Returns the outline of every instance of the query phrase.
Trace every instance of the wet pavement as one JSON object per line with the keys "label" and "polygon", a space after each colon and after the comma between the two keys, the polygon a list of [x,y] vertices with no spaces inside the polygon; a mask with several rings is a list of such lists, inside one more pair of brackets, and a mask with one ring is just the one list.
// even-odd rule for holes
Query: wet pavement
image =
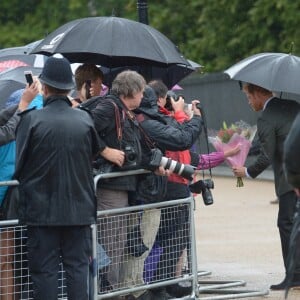
{"label": "wet pavement", "polygon": [[[208,206],[204,205],[201,195],[196,197],[196,209],[195,213],[196,235],[198,270],[210,271],[211,275],[201,276],[200,280],[211,281],[244,281],[247,285],[234,289],[243,290],[267,291],[270,285],[279,283],[284,278],[284,271],[281,253],[278,229],[276,223],[278,208],[278,204],[271,204],[270,201],[276,199],[272,174],[267,172],[259,179],[244,179],[244,187],[236,188],[236,178],[227,176],[228,172],[223,173],[222,167],[219,171],[213,171],[220,176],[213,175],[215,187],[212,191],[215,204]],[[267,296],[246,297],[242,299],[261,299],[274,300],[284,299],[284,293],[271,291]],[[300,298],[300,290],[293,289],[290,293],[288,299],[295,300]],[[199,298],[211,297],[215,296],[201,293]],[[226,299],[234,299],[238,296],[234,296]]]}

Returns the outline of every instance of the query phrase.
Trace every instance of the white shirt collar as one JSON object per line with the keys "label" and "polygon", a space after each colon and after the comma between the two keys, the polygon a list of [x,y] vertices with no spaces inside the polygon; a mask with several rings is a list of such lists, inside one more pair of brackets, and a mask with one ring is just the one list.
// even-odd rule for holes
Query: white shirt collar
{"label": "white shirt collar", "polygon": [[263,109],[264,111],[266,107],[269,102],[274,98],[275,98],[273,95],[272,97],[268,98],[266,102],[264,104]]}

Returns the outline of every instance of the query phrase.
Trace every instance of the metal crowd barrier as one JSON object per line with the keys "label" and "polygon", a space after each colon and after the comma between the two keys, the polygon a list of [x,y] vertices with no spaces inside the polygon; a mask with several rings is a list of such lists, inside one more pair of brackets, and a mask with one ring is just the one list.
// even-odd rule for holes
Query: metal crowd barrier
{"label": "metal crowd barrier", "polygon": [[[198,271],[196,250],[194,216],[194,199],[192,196],[188,198],[144,205],[139,205],[101,211],[97,211],[97,222],[91,226],[93,241],[93,250],[91,266],[90,286],[91,296],[89,300],[104,299],[131,294],[150,289],[167,286],[176,283],[189,283],[191,287],[190,294],[180,299],[200,299],[205,300],[232,299],[267,295],[268,291],[229,290],[230,287],[245,286],[245,282],[241,280],[235,281],[219,281],[201,280],[202,276],[210,275],[210,271]],[[26,234],[26,226],[20,226],[18,220],[0,221],[0,299],[22,300],[32,299],[32,285],[27,265]],[[185,241],[169,239],[162,245],[154,244],[157,230],[161,219],[167,224],[174,224],[175,218],[182,215],[186,218],[184,222],[185,226],[180,235]],[[164,253],[173,253],[177,256],[188,240],[188,249],[185,249],[186,257],[184,266],[186,271],[181,273],[182,266],[178,266],[179,272],[175,277],[168,268],[169,262],[161,260],[161,270],[157,271],[157,262],[159,257],[162,259]],[[95,175],[94,182],[96,188],[100,179],[141,174],[149,172],[144,170],[135,170]],[[64,272],[62,266],[59,275],[59,299],[67,299]],[[107,276],[119,270],[118,278],[113,286],[109,285]],[[124,239],[117,244],[110,243],[115,234],[120,234]],[[18,185],[17,181],[0,182],[0,186],[9,185]],[[2,264],[6,263],[6,269],[2,270]],[[203,297],[203,295],[214,294],[214,296]],[[7,264],[13,267],[8,269]]]}
{"label": "metal crowd barrier", "polygon": [[[198,281],[195,236],[195,230],[193,216],[194,204],[194,200],[192,196],[182,199],[143,205],[129,206],[123,208],[99,211],[97,213],[97,233],[95,249],[104,244],[108,250],[108,245],[112,243],[113,237],[116,232],[124,237],[126,242],[120,243],[121,249],[109,249],[107,254],[109,258],[110,268],[114,270],[121,270],[119,279],[113,287],[105,285],[107,278],[112,271],[106,271],[98,270],[98,276],[97,285],[98,295],[97,299],[108,299],[112,297],[126,295],[150,289],[157,288],[181,282],[190,282],[191,288],[191,294],[185,299],[195,299],[198,295]],[[160,261],[161,267],[159,276],[155,276],[157,260],[159,255],[161,260],[168,253],[177,257],[182,250],[182,245],[181,240],[171,239],[166,238],[164,245],[155,245],[154,243],[160,220],[167,224],[174,227],[174,219],[179,216],[186,218],[184,222],[187,227],[179,229],[181,238],[188,242],[190,251],[187,251],[186,264],[188,264],[187,270],[183,275],[173,276],[173,272],[169,270],[168,261]],[[149,171],[141,170],[134,171],[116,172],[108,174],[99,174],[94,179],[96,188],[100,179],[146,173]],[[141,230],[142,242],[147,245],[147,250],[141,255],[135,257],[132,248],[139,245],[141,241],[136,234],[136,230]],[[170,228],[170,232],[174,232],[175,228]],[[102,264],[102,268],[105,270],[105,264]]]}

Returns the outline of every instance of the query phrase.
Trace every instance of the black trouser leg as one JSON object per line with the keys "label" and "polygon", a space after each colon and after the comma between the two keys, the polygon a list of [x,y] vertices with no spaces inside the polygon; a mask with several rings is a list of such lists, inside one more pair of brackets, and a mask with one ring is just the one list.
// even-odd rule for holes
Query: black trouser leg
{"label": "black trouser leg", "polygon": [[[277,223],[279,230],[281,242],[282,254],[285,268],[287,271],[288,265],[287,259],[289,251],[291,234],[294,222],[294,215],[295,217],[297,199],[296,194],[292,191],[279,197],[279,204],[278,221]],[[295,263],[297,263],[295,270],[295,272],[300,273],[300,256],[295,257]]]}
{"label": "black trouser leg", "polygon": [[66,227],[63,232],[62,238],[63,242],[61,247],[62,249],[63,264],[66,274],[67,290],[68,300],[88,300],[89,288],[88,282],[89,276],[89,261],[91,257],[92,253],[92,244],[91,231],[90,226],[73,226],[71,227]]}
{"label": "black trouser leg", "polygon": [[58,227],[28,227],[28,254],[30,274],[33,282],[34,296],[34,300],[57,300],[58,295],[58,278],[59,264],[62,256],[63,266],[66,273],[67,293],[69,300],[88,300],[88,294],[89,261],[91,254],[91,231],[89,226],[62,226]]}
{"label": "black trouser leg", "polygon": [[59,245],[60,243],[59,232],[57,229],[46,227],[34,227],[28,226],[28,238],[27,242],[28,254],[28,264],[31,277],[33,284],[33,294],[34,300],[57,300],[58,286],[58,275],[60,259],[60,249]]}

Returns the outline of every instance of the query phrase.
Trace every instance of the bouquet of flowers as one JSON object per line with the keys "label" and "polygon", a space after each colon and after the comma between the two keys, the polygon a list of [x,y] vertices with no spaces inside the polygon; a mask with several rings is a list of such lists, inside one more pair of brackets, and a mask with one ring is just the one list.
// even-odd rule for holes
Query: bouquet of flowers
{"label": "bouquet of flowers", "polygon": [[[230,167],[243,166],[247,157],[250,148],[257,129],[256,126],[251,126],[243,121],[239,121],[229,126],[227,126],[226,122],[223,122],[223,127],[218,132],[214,132],[209,138],[209,140],[217,151],[224,152],[239,145],[241,150],[235,155],[231,157],[227,157],[225,160]],[[241,177],[237,177],[237,187],[241,187],[244,185]]]}

